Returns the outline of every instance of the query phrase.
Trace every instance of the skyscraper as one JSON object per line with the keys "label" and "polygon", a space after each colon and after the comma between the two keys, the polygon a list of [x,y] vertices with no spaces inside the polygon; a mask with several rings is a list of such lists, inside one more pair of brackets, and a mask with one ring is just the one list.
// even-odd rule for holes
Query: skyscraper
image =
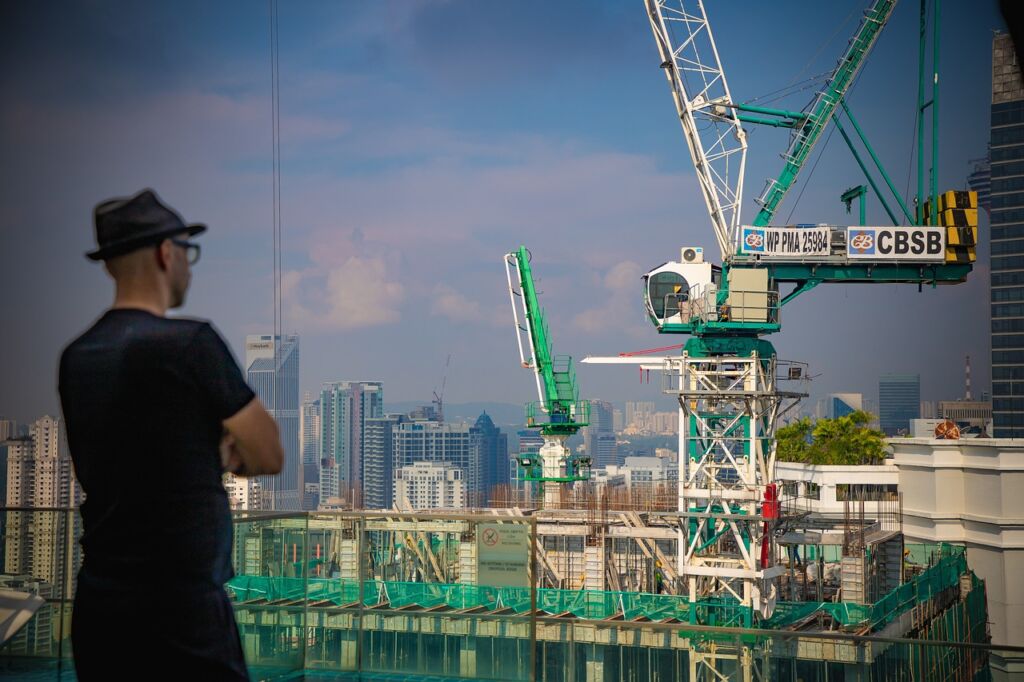
{"label": "skyscraper", "polygon": [[[9,507],[46,508],[75,507],[82,501],[83,493],[73,475],[73,466],[62,425],[57,419],[45,415],[31,425],[29,435],[8,441],[6,502]],[[70,586],[80,564],[80,546],[67,540],[75,535],[68,521],[80,523],[80,517],[53,511],[8,512],[4,546],[5,572],[32,576],[55,586],[64,585],[65,594],[70,594]],[[72,557],[65,557],[65,548],[70,546]]]}
{"label": "skyscraper", "polygon": [[1021,178],[1024,168],[1024,86],[1010,34],[997,34],[993,40],[993,63],[990,152],[991,158],[991,317],[993,437],[1024,438],[1024,183]]}
{"label": "skyscraper", "polygon": [[264,508],[282,510],[301,510],[299,435],[300,428],[299,409],[299,336],[287,335],[282,338],[269,335],[248,335],[246,339],[246,380],[277,422],[285,455],[283,468],[279,476],[260,476],[260,485],[269,502]]}
{"label": "skyscraper", "polygon": [[861,393],[834,393],[826,396],[826,413],[824,416],[831,419],[835,419],[863,409],[863,399]]}
{"label": "skyscraper", "polygon": [[459,468],[464,472],[461,478],[465,486],[466,494],[471,497],[480,493],[480,482],[479,433],[466,424],[439,423],[432,421],[414,421],[395,425],[393,431],[394,445],[393,471],[396,472],[403,467],[410,466],[418,462],[447,463]]}
{"label": "skyscraper", "polygon": [[[593,399],[590,403],[590,417],[589,424],[584,431],[584,443],[587,454],[591,457],[593,467],[599,467],[617,464],[616,440],[613,428],[613,407],[610,402]],[[653,403],[633,403],[641,406],[645,409],[649,405],[653,413]],[[633,415],[648,414],[634,407]],[[630,407],[627,403],[627,413]]]}
{"label": "skyscraper", "polygon": [[887,374],[881,376],[879,382],[879,418],[881,430],[888,435],[895,435],[902,431],[909,431],[910,420],[920,418],[920,376],[916,374]]}
{"label": "skyscraper", "polygon": [[16,421],[0,418],[0,442],[17,437],[19,433],[18,423]]}
{"label": "skyscraper", "polygon": [[483,412],[477,419],[473,428],[479,433],[479,455],[481,475],[480,492],[486,497],[496,485],[508,485],[510,481],[509,457],[507,435],[501,432],[487,413]]}
{"label": "skyscraper", "polygon": [[314,400],[311,393],[306,392],[303,399],[301,410],[302,415],[301,446],[303,497],[302,509],[307,510],[315,510],[319,502],[319,472],[320,414],[320,403],[319,399]]}
{"label": "skyscraper", "polygon": [[383,415],[383,387],[381,382],[365,381],[343,381],[322,384],[320,401],[320,497],[321,503],[340,498],[353,505],[361,505],[362,499],[364,446],[366,421]]}
{"label": "skyscraper", "polygon": [[655,412],[655,403],[651,401],[626,401],[625,426],[636,426],[642,428],[646,425],[647,418]]}
{"label": "skyscraper", "polygon": [[365,509],[387,509],[393,506],[393,476],[394,444],[393,431],[395,426],[408,421],[407,415],[390,414],[366,419],[363,465],[363,485],[364,505]]}

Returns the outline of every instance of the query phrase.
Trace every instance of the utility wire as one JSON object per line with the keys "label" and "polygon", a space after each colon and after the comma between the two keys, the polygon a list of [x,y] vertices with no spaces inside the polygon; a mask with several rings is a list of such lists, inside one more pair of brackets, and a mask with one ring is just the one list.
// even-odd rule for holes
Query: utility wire
{"label": "utility wire", "polygon": [[805,190],[809,184],[812,177],[817,166],[824,154],[832,135],[836,129],[834,125],[830,129],[827,136],[818,152],[817,158],[806,176],[796,199],[794,202],[785,222],[788,225],[802,197]]}
{"label": "utility wire", "polygon": [[[805,79],[763,94],[748,100],[743,104],[752,104],[766,98],[770,98],[765,103],[777,100],[807,89],[814,86],[818,81],[822,80],[831,73],[831,70],[816,74]],[[796,86],[802,86],[797,89],[793,90]],[[792,93],[787,91],[794,90]]]}
{"label": "utility wire", "polygon": [[[280,383],[279,379],[282,339],[281,272],[281,210],[280,187],[281,162],[280,151],[280,110],[279,106],[280,92],[279,74],[278,9],[277,0],[269,0],[270,28],[272,134],[272,196],[273,266],[273,337],[274,359],[272,408],[276,419],[278,418]],[[276,509],[276,494],[277,482],[274,477],[268,476],[263,478],[269,491],[270,507],[272,511]]]}

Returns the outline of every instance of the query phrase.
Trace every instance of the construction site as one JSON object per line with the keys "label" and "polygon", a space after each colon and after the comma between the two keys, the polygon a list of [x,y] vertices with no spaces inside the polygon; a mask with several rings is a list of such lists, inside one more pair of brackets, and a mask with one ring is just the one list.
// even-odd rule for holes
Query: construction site
{"label": "construction site", "polygon": [[[992,664],[985,585],[969,568],[964,546],[905,542],[899,493],[868,499],[847,495],[841,515],[817,513],[776,475],[776,426],[807,394],[808,366],[780,359],[767,337],[781,330],[783,306],[821,285],[910,285],[922,290],[965,282],[973,269],[978,233],[976,192],[938,189],[939,0],[920,2],[915,194],[904,197],[895,187],[846,99],[895,7],[895,0],[872,0],[823,85],[802,109],[768,108],[733,98],[701,0],[645,0],[645,9],[721,259],[713,264],[700,246],[688,246],[643,276],[645,311],[659,334],[686,335],[684,342],[645,352],[583,358],[587,365],[629,366],[660,378],[660,392],[678,403],[678,480],[621,490],[591,481],[592,457],[566,444],[590,422],[590,405],[581,395],[571,357],[555,355],[534,277],[534,254],[523,245],[503,257],[521,367],[532,373],[538,398],[526,407],[526,426],[540,432],[540,448],[517,454],[518,486],[498,493],[489,509],[411,513],[375,511],[238,519],[235,553],[236,576],[229,585],[251,664],[495,680],[975,680],[1002,679],[1010,667]],[[776,212],[827,129],[837,129],[867,181],[836,195],[848,208],[859,202],[859,225],[775,224]],[[751,222],[741,221],[748,130],[756,125],[789,131],[781,172],[767,180]],[[866,225],[865,201],[869,196],[883,207],[891,226]]]}
{"label": "construction site", "polygon": [[[820,514],[776,476],[777,426],[807,394],[808,366],[780,359],[768,337],[782,329],[782,307],[819,286],[890,284],[931,291],[965,282],[973,269],[978,233],[976,192],[938,188],[939,0],[921,0],[916,192],[906,197],[897,191],[845,99],[894,9],[896,0],[872,0],[830,73],[805,107],[791,110],[743,104],[730,90],[701,0],[643,0],[657,52],[651,66],[664,72],[677,116],[693,166],[721,260],[697,246],[685,246],[643,276],[644,311],[659,334],[685,335],[683,342],[651,353],[584,357],[587,367],[626,366],[656,376],[652,390],[678,404],[678,480],[619,488],[593,482],[591,457],[565,444],[589,424],[590,405],[581,395],[571,357],[555,355],[533,276],[534,254],[521,245],[502,256],[521,366],[530,372],[538,398],[526,407],[525,426],[539,431],[543,445],[517,455],[518,485],[499,489],[488,508],[236,513],[232,555],[235,574],[228,585],[250,671],[260,679],[332,678],[374,680],[723,681],[1010,680],[1005,664],[993,665],[985,582],[974,575],[964,545],[906,542],[900,493],[877,497],[847,496],[842,514]],[[775,213],[826,130],[838,129],[868,183],[835,193],[838,200],[861,205],[857,225],[775,223]],[[765,184],[751,222],[741,220],[748,130],[755,125],[788,131],[782,170]],[[892,224],[866,225],[865,198],[879,203]]]}
{"label": "construction site", "polygon": [[[783,533],[775,546],[778,596],[767,619],[735,597],[689,597],[689,580],[678,572],[679,539],[694,517],[676,512],[617,510],[605,499],[584,509],[535,510],[516,508],[479,510],[462,514],[362,512],[240,518],[236,527],[236,576],[228,585],[251,666],[270,671],[290,668],[437,675],[439,679],[552,680],[981,680],[990,679],[985,587],[969,570],[962,546],[905,544],[896,516],[878,519],[854,513],[842,520],[781,516],[802,530]],[[507,565],[498,579],[490,537],[509,546],[499,558]]]}

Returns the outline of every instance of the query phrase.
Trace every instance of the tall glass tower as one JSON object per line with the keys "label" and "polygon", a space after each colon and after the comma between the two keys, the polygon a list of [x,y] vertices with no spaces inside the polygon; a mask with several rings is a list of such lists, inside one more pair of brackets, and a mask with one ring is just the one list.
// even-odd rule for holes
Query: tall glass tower
{"label": "tall glass tower", "polygon": [[320,412],[320,403],[319,399],[314,400],[310,392],[305,393],[301,407],[302,413],[302,435],[301,442],[302,464],[303,502],[302,506],[304,510],[316,510],[319,502],[319,468]]}
{"label": "tall glass tower", "polygon": [[285,455],[284,467],[278,476],[260,476],[259,481],[267,497],[271,509],[294,511],[301,509],[302,495],[299,482],[301,462],[299,446],[300,422],[299,383],[299,336],[287,335],[282,338],[271,335],[248,335],[246,339],[246,380],[277,422]]}
{"label": "tall glass tower", "polygon": [[338,498],[353,506],[362,506],[363,466],[367,420],[383,416],[383,387],[381,382],[371,381],[342,381],[322,384],[320,406],[320,499],[322,504],[333,498]]}
{"label": "tall glass tower", "polygon": [[993,41],[993,87],[991,113],[991,256],[992,408],[994,437],[1024,438],[1024,87],[1010,34],[997,34]]}
{"label": "tall glass tower", "polygon": [[908,432],[910,427],[910,420],[920,418],[920,375],[914,374],[888,374],[880,376],[879,385],[879,420],[881,430],[887,435],[896,435],[901,432]]}
{"label": "tall glass tower", "polygon": [[510,474],[507,436],[495,425],[491,417],[485,411],[478,418],[473,427],[479,434],[479,465],[481,473],[480,490],[486,500],[496,486],[510,484]]}

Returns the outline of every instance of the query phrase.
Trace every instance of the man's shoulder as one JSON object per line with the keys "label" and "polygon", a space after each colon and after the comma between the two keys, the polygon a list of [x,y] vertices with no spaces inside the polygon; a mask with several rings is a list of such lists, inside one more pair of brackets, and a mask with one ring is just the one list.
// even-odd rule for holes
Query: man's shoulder
{"label": "man's shoulder", "polygon": [[170,344],[183,350],[200,338],[208,338],[217,334],[210,322],[199,318],[173,317],[162,317],[135,310],[108,310],[85,331],[69,343],[62,352],[62,361],[77,354],[113,344],[119,346],[136,343],[155,344]]}

